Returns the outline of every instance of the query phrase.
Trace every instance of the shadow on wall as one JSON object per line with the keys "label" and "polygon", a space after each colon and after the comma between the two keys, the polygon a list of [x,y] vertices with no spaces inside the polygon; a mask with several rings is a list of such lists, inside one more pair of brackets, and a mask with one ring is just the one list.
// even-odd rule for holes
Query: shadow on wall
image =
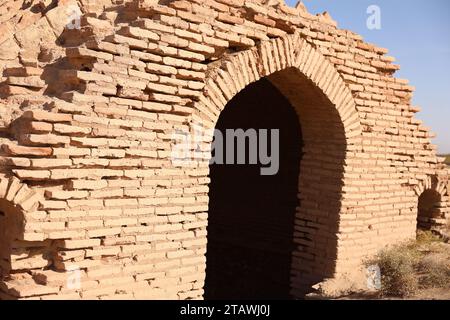
{"label": "shadow on wall", "polygon": [[[261,164],[214,164],[210,166],[210,198],[208,232],[207,262],[205,292],[205,299],[286,299],[290,297],[290,273],[294,246],[293,239],[295,211],[298,204],[297,193],[302,141],[298,117],[287,99],[265,78],[248,86],[232,99],[221,114],[216,127],[223,134],[225,142],[231,142],[225,136],[226,129],[270,129],[278,129],[280,134],[279,143],[280,156],[278,173],[274,175],[261,175]],[[246,149],[247,158],[250,147],[247,142]],[[224,160],[230,153],[225,150]]]}
{"label": "shadow on wall", "polygon": [[44,271],[52,268],[54,253],[50,241],[28,241],[24,240],[25,222],[24,212],[9,201],[0,198],[0,300],[14,300],[30,296],[37,295],[33,291],[40,284],[44,285],[45,281],[41,283],[34,273],[34,271]]}
{"label": "shadow on wall", "polygon": [[24,233],[24,217],[23,212],[12,205],[7,201],[1,198],[0,203],[0,272],[1,278],[0,285],[4,280],[8,280],[12,267],[11,256],[13,252],[13,245],[14,241],[21,239]]}
{"label": "shadow on wall", "polygon": [[344,183],[344,170],[347,153],[347,140],[343,122],[337,108],[317,86],[296,68],[289,68],[271,75],[269,79],[290,102],[297,112],[301,124],[303,143],[303,152],[300,168],[298,195],[300,203],[296,213],[294,237],[295,249],[293,253],[291,275],[292,295],[299,298],[312,291],[311,286],[335,276],[337,256],[337,248]]}
{"label": "shadow on wall", "polygon": [[442,218],[441,209],[441,195],[437,191],[432,189],[428,189],[423,192],[419,198],[418,205],[417,230],[427,231],[431,230],[435,227],[438,227],[438,220]]}
{"label": "shadow on wall", "polygon": [[221,114],[216,128],[222,131],[228,128],[280,128],[280,170],[277,176],[259,176],[260,166],[240,165],[210,165],[210,201],[208,219],[208,236],[205,291],[204,299],[275,299],[300,298],[312,291],[311,286],[335,275],[345,159],[347,151],[347,142],[343,123],[336,108],[320,89],[295,68],[288,68],[249,85],[232,99]]}

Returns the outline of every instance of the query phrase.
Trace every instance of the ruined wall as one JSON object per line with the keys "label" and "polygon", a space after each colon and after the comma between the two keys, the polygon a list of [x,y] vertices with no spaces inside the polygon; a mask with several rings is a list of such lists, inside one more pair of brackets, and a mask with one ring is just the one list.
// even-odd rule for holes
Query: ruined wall
{"label": "ruined wall", "polygon": [[[20,1],[2,1],[0,11],[0,68],[3,72],[0,88],[1,176],[1,229],[11,221],[10,215],[22,215],[20,231],[7,245],[2,244],[2,265],[1,298],[102,298],[202,298],[205,273],[206,230],[208,213],[208,159],[210,155],[210,137],[206,137],[195,150],[195,158],[189,166],[174,165],[170,158],[175,130],[193,130],[196,124],[213,129],[221,111],[232,97],[250,83],[267,76],[291,102],[299,115],[306,144],[299,189],[301,205],[298,209],[292,284],[292,294],[300,297],[305,287],[325,278],[344,275],[359,266],[361,259],[388,245],[415,236],[418,197],[424,190],[433,188],[442,195],[441,212],[444,219],[449,216],[448,170],[436,156],[436,147],[430,143],[431,134],[414,115],[420,108],[411,105],[412,88],[407,81],[393,77],[397,67],[386,50],[364,42],[361,37],[349,31],[339,29],[329,15],[310,15],[301,4],[293,9],[277,1],[211,0],[92,2],[87,1],[31,2],[26,6]],[[75,6],[83,13],[79,29],[66,28]],[[71,284],[70,280],[80,274],[81,286]],[[310,104],[301,104],[299,96],[312,98]],[[325,126],[331,134],[321,134]]]}

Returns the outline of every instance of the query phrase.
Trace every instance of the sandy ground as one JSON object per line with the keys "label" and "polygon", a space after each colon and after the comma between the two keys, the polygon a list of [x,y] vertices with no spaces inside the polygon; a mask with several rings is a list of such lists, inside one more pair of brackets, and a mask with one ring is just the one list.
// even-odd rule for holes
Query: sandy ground
{"label": "sandy ground", "polygon": [[447,289],[438,288],[434,289],[421,290],[416,294],[410,297],[403,298],[393,297],[381,297],[376,293],[357,293],[344,297],[339,298],[334,300],[450,300],[450,289],[446,288]]}

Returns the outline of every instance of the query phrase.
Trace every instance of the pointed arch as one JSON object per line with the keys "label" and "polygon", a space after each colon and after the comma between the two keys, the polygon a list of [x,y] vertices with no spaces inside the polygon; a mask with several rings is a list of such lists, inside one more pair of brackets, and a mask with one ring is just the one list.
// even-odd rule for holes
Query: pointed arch
{"label": "pointed arch", "polygon": [[0,175],[0,284],[7,280],[13,268],[11,258],[15,241],[43,241],[43,233],[35,233],[31,229],[29,233],[25,232],[26,227],[27,215],[37,210],[40,202],[43,200],[43,196],[23,183],[17,178],[13,176]]}
{"label": "pointed arch", "polygon": [[297,33],[279,38],[262,42],[255,48],[226,56],[217,62],[211,63],[208,71],[204,93],[194,107],[195,113],[193,118],[200,117],[203,123],[209,128],[214,128],[220,113],[234,96],[249,84],[262,78],[290,68],[295,69],[321,90],[334,106],[342,122],[349,145],[357,144],[362,132],[361,125],[355,102],[351,91],[331,62]]}
{"label": "pointed arch", "polygon": [[[300,205],[296,211],[295,231],[293,240],[297,248],[293,251],[291,287],[293,296],[302,296],[314,284],[335,276],[339,251],[340,215],[348,209],[343,204],[351,188],[351,179],[344,179],[349,165],[360,155],[362,131],[359,116],[352,93],[331,62],[297,33],[276,39],[261,42],[258,46],[249,50],[229,55],[209,66],[204,93],[194,107],[194,113],[191,119],[191,128],[201,125],[207,129],[214,129],[220,115],[231,99],[250,84],[264,78],[269,79],[290,102],[297,114],[302,127],[303,145],[298,194]],[[210,150],[212,140],[208,140],[202,150]]]}
{"label": "pointed arch", "polygon": [[449,224],[448,208],[446,205],[446,200],[448,197],[448,182],[440,180],[438,176],[432,175],[421,181],[419,185],[414,188],[414,191],[417,197],[417,230],[429,230],[438,231],[447,228]]}
{"label": "pointed arch", "polygon": [[27,185],[23,183],[17,178],[13,176],[9,177],[4,175],[0,175],[0,200],[9,202],[13,206],[17,208],[23,212],[32,212],[38,207],[39,201],[43,200],[43,196],[34,190],[30,189]]}
{"label": "pointed arch", "polygon": [[414,188],[414,192],[415,192],[417,196],[421,196],[422,193],[427,190],[432,190],[441,195],[441,196],[445,196],[448,192],[447,188],[448,188],[447,182],[443,181],[442,181],[436,176],[427,176],[427,178],[423,180]]}

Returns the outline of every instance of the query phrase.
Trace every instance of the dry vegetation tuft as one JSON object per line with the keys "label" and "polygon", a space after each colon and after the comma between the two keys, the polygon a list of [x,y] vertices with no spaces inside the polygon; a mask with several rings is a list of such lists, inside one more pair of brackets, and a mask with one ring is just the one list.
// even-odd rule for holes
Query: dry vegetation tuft
{"label": "dry vegetation tuft", "polygon": [[380,252],[370,263],[378,264],[381,270],[381,294],[385,297],[400,297],[404,298],[413,296],[422,290],[435,289],[450,289],[450,245],[445,243],[439,238],[429,232],[421,232],[418,236],[417,240],[389,248]]}
{"label": "dry vegetation tuft", "polygon": [[450,154],[446,155],[443,155],[443,157],[447,158],[445,159],[445,163],[450,166]]}

